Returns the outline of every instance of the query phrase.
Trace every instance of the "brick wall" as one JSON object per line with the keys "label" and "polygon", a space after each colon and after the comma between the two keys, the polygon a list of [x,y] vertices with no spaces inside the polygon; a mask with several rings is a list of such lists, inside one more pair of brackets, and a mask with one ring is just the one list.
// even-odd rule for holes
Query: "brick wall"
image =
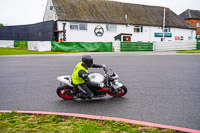
{"label": "brick wall", "polygon": [[196,25],[196,23],[200,23],[200,20],[196,19],[188,19],[185,21],[194,27],[198,29],[196,29],[196,34],[200,35],[200,27],[197,28]]}

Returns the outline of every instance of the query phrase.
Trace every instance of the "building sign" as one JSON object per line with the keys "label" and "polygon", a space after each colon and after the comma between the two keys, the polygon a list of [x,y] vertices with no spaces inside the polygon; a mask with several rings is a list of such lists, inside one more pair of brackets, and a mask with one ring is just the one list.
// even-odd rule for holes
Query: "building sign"
{"label": "building sign", "polygon": [[65,30],[66,23],[63,23],[63,32],[64,30],[63,35],[63,41],[66,41],[66,28]]}
{"label": "building sign", "polygon": [[[154,33],[154,37],[163,37],[163,33]],[[172,33],[164,33],[164,37],[172,37]]]}
{"label": "building sign", "polygon": [[95,35],[99,37],[103,36],[104,32],[104,29],[99,25],[95,27],[94,31]]}
{"label": "building sign", "polygon": [[175,40],[180,40],[180,36],[175,36]]}

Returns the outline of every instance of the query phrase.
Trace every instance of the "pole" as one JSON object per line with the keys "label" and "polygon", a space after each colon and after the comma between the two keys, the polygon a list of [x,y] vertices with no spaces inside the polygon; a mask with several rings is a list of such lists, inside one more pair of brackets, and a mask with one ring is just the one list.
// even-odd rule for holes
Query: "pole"
{"label": "pole", "polygon": [[164,8],[163,21],[163,41],[165,41],[164,31],[165,29],[165,14],[166,10],[164,6]]}

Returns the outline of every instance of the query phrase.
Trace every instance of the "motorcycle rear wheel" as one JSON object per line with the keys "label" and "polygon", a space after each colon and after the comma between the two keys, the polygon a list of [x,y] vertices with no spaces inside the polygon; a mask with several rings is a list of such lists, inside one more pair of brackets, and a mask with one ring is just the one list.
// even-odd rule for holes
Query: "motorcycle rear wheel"
{"label": "motorcycle rear wheel", "polygon": [[110,91],[112,92],[108,92],[109,95],[115,97],[120,97],[124,96],[127,92],[127,90],[126,86],[123,85],[122,87],[118,88],[118,92],[117,93]]}
{"label": "motorcycle rear wheel", "polygon": [[75,94],[74,96],[73,92],[69,86],[61,86],[57,88],[57,95],[62,98],[66,100],[70,100],[74,99]]}

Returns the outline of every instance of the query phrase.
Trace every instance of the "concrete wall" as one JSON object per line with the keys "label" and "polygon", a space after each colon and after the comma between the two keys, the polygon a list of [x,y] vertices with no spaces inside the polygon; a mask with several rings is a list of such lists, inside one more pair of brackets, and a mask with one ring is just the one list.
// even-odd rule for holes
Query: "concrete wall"
{"label": "concrete wall", "polygon": [[9,48],[14,48],[14,41],[12,40],[0,40],[0,47]]}
{"label": "concrete wall", "polygon": [[153,47],[154,47],[153,50],[156,51],[171,51],[175,50],[173,51],[180,50],[195,50],[197,47],[196,40],[188,40],[184,41],[180,40],[182,41],[177,41],[161,42],[154,42]]}
{"label": "concrete wall", "polygon": [[[28,50],[39,51],[51,51],[51,41],[28,41]],[[0,40],[0,47],[9,48],[14,48],[14,41],[12,40]]]}
{"label": "concrete wall", "polygon": [[[154,42],[153,45],[153,51],[167,51],[188,50],[193,50],[197,49],[197,44],[196,40],[185,40],[181,41],[177,41],[159,42]],[[51,41],[28,41],[28,50],[41,51],[51,51]],[[0,47],[14,48],[14,41],[6,40],[0,40]],[[118,41],[113,41],[113,45],[115,52],[120,52],[120,42]]]}
{"label": "concrete wall", "polygon": [[51,51],[51,41],[28,41],[28,50],[41,51]]}

